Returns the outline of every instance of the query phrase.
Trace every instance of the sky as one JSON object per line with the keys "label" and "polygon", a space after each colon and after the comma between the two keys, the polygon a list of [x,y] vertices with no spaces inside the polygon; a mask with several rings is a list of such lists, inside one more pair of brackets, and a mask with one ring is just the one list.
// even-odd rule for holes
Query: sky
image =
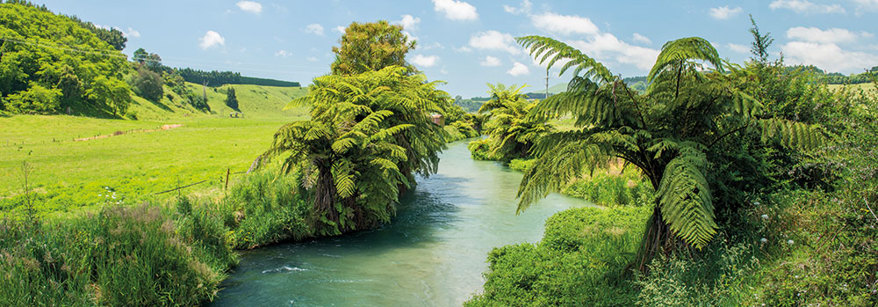
{"label": "sky", "polygon": [[[775,40],[770,50],[775,58],[783,55],[786,64],[810,64],[830,72],[859,73],[878,64],[878,0],[778,0],[710,1],[683,0],[657,1],[516,0],[511,1],[449,0],[366,1],[186,0],[121,1],[115,0],[35,0],[54,12],[77,16],[100,26],[121,29],[129,39],[124,53],[131,55],[138,47],[160,55],[165,65],[206,70],[236,71],[248,76],[272,78],[309,84],[314,77],[327,74],[334,57],[330,48],[337,46],[344,28],[351,23],[384,20],[403,26],[407,35],[417,41],[417,48],[409,53],[408,60],[425,73],[428,79],[447,81],[440,88],[455,96],[471,97],[488,95],[486,83],[529,85],[526,91],[541,91],[546,85],[546,70],[515,42],[513,38],[526,35],[541,35],[561,40],[603,63],[614,73],[625,77],[646,75],[665,42],[684,37],[698,36],[709,40],[724,58],[738,64],[748,60],[751,40],[749,14],[755,18],[761,31],[770,33]],[[571,75],[559,76],[552,70],[549,85],[568,82]]]}

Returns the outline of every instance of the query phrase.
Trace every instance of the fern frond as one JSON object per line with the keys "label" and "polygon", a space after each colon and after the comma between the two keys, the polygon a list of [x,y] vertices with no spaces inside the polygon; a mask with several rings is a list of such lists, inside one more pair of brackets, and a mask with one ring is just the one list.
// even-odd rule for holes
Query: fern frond
{"label": "fern frond", "polygon": [[688,38],[683,38],[668,42],[663,45],[662,50],[650,72],[647,77],[647,82],[652,82],[656,76],[662,72],[667,68],[674,65],[679,65],[684,62],[688,62],[694,60],[699,60],[708,62],[713,65],[715,70],[722,72],[723,68],[722,60],[716,50],[709,41],[699,37],[690,37]]}
{"label": "fern frond", "polygon": [[666,167],[658,189],[656,192],[663,219],[675,235],[699,249],[703,248],[712,239],[718,227],[715,221],[713,202],[708,182],[704,174],[707,162],[705,154],[692,147],[686,146],[680,148],[679,155],[670,161]]}
{"label": "fern frond", "polygon": [[610,83],[617,79],[603,64],[564,43],[550,38],[538,36],[526,36],[516,38],[516,41],[523,47],[529,50],[530,55],[536,58],[540,58],[540,64],[543,64],[547,59],[549,60],[547,68],[550,68],[560,60],[570,60],[561,69],[559,75],[563,75],[569,68],[575,67],[574,75],[579,75],[580,72],[584,72],[581,76],[588,79],[592,79],[601,84]]}
{"label": "fern frond", "polygon": [[823,145],[825,141],[819,127],[815,126],[807,125],[803,123],[774,118],[759,120],[759,124],[762,134],[762,142],[766,143],[773,141],[778,143],[785,147],[792,149],[808,150],[817,148]]}

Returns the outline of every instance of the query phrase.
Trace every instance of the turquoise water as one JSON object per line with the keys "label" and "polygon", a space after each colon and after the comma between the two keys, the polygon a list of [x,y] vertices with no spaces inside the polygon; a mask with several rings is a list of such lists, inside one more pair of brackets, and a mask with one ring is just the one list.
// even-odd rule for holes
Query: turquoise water
{"label": "turquoise water", "polygon": [[451,143],[442,155],[438,173],[428,178],[419,178],[417,189],[401,199],[397,216],[391,224],[376,230],[361,232],[340,237],[272,246],[242,253],[240,264],[226,281],[213,306],[283,306],[287,305],[318,306],[458,306],[481,289],[484,280],[482,275],[488,268],[486,261],[488,252],[495,247],[516,243],[538,241],[542,236],[544,221],[554,213],[569,208],[589,205],[585,201],[554,194],[519,215],[515,215],[516,203],[515,197],[521,174],[503,167],[500,163],[472,160],[464,142]]}

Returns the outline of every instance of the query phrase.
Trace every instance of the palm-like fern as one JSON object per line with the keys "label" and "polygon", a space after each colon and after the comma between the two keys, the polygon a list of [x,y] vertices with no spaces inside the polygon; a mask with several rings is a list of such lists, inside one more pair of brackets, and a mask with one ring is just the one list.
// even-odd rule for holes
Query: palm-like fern
{"label": "palm-like fern", "polygon": [[489,84],[491,99],[480,107],[479,113],[489,113],[489,118],[483,130],[490,138],[491,155],[505,161],[528,156],[530,149],[540,136],[548,132],[553,128],[544,121],[538,118],[528,117],[528,114],[535,104],[526,100],[521,91],[525,86],[519,86],[514,85],[507,87],[502,84]]}
{"label": "palm-like fern", "polygon": [[283,126],[275,135],[274,143],[264,156],[268,158],[288,154],[283,164],[283,170],[288,171],[301,165],[306,170],[315,170],[309,176],[317,178],[312,190],[317,217],[327,227],[321,231],[330,233],[375,226],[388,221],[394,212],[395,204],[401,191],[414,183],[413,172],[428,175],[435,172],[438,161],[438,153],[445,145],[445,131],[431,122],[429,116],[433,112],[442,112],[448,101],[447,94],[434,88],[436,83],[427,83],[421,75],[410,75],[405,68],[392,66],[381,70],[348,76],[330,75],[316,78],[307,95],[292,101],[291,105],[310,105],[312,120],[294,122]]}
{"label": "palm-like fern", "polygon": [[718,231],[714,213],[715,202],[711,193],[712,185],[706,173],[714,155],[710,148],[719,142],[733,142],[735,137],[748,132],[761,132],[763,142],[776,141],[790,148],[811,148],[822,143],[818,128],[797,123],[763,117],[761,103],[735,89],[722,73],[724,67],[717,52],[708,41],[700,38],[684,38],[666,43],[648,77],[650,84],[646,94],[638,94],[600,63],[577,50],[551,38],[529,36],[516,39],[535,57],[550,66],[567,60],[561,71],[576,68],[566,91],[542,101],[530,111],[530,118],[549,119],[571,116],[575,119],[576,130],[549,133],[538,141],[532,152],[539,160],[524,176],[519,192],[521,210],[592,168],[604,164],[611,159],[620,158],[640,169],[656,190],[655,210],[644,239],[640,262],[641,267],[658,251],[669,251],[679,244],[678,240],[697,248],[703,248]]}

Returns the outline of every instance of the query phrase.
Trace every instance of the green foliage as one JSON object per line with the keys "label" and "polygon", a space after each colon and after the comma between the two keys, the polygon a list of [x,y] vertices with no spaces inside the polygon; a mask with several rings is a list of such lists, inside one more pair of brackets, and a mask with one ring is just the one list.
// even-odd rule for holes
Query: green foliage
{"label": "green foliage", "polygon": [[753,305],[759,300],[752,301],[753,297],[748,297],[746,288],[751,281],[747,276],[760,264],[753,254],[753,249],[745,244],[738,244],[730,247],[724,246],[712,247],[705,257],[700,259],[682,256],[660,257],[653,260],[649,267],[649,275],[637,275],[635,283],[639,289],[636,304],[642,306],[728,306]]}
{"label": "green foliage", "polygon": [[387,67],[394,66],[404,67],[414,72],[414,67],[405,61],[405,57],[408,52],[415,48],[416,42],[408,40],[408,36],[403,33],[403,27],[399,25],[394,25],[382,20],[374,23],[361,23],[353,22],[345,30],[339,42],[339,47],[333,46],[332,50],[337,56],[331,66],[332,74],[337,75],[353,75],[369,71],[377,71]]}
{"label": "green foliage", "polygon": [[192,305],[214,297],[225,270],[236,260],[223,239],[224,233],[215,221],[198,217],[182,217],[178,222],[164,214],[156,207],[138,207],[134,208],[106,208],[98,215],[73,220],[63,224],[46,224],[32,227],[6,219],[0,223],[0,248],[3,252],[2,271],[0,278],[0,304],[10,305]]}
{"label": "green foliage", "polygon": [[92,100],[111,107],[113,115],[125,115],[131,101],[130,91],[127,85],[118,79],[113,78],[109,79],[103,76],[98,76],[94,81],[93,87],[86,92],[87,97]]}
{"label": "green foliage", "polygon": [[36,83],[32,82],[27,90],[12,94],[5,98],[5,109],[18,113],[53,113],[59,110],[62,94],[61,89],[48,89]]}
{"label": "green foliage", "polygon": [[235,89],[233,87],[229,87],[227,91],[227,96],[225,102],[225,104],[229,107],[234,110],[239,111],[237,95],[236,97]]}
{"label": "green foliage", "polygon": [[230,240],[233,247],[244,249],[250,249],[287,240],[299,240],[313,236],[311,225],[312,212],[303,196],[304,190],[296,184],[303,179],[297,173],[289,175],[279,175],[275,172],[265,171],[247,174],[244,179],[232,187],[229,194],[212,209],[218,212],[222,212],[224,224],[231,230]]}
{"label": "green foliage", "polygon": [[6,110],[16,113],[36,113],[49,114],[70,111],[82,112],[91,115],[105,115],[118,109],[97,96],[91,97],[86,94],[96,86],[102,86],[96,81],[99,76],[109,80],[119,80],[128,69],[124,55],[89,30],[82,27],[81,21],[54,14],[43,8],[39,8],[23,3],[8,3],[0,5],[0,47],[3,55],[0,59],[0,91]]}
{"label": "green foliage", "polygon": [[415,173],[427,176],[436,172],[438,154],[446,142],[446,131],[430,121],[429,114],[443,112],[450,102],[446,93],[435,89],[436,82],[426,82],[424,75],[410,75],[408,69],[392,65],[379,71],[370,71],[355,75],[329,75],[316,78],[307,95],[295,100],[291,105],[312,105],[311,120],[293,122],[280,128],[270,149],[263,155],[268,158],[284,156],[282,171],[301,169],[308,189],[313,196],[314,209],[322,225],[315,227],[319,234],[336,234],[348,231],[375,227],[389,221],[395,213],[395,204],[402,189],[413,186]]}
{"label": "green foliage", "polygon": [[[650,205],[654,203],[654,190],[649,182],[645,181],[637,170],[627,169],[618,175],[602,172],[598,172],[586,179],[577,179],[572,182],[561,190],[562,194],[574,197],[586,199],[598,205],[605,206],[631,205],[636,206]],[[529,169],[536,161],[530,160]]]}
{"label": "green foliage", "polygon": [[552,127],[543,119],[526,116],[536,104],[526,100],[524,95],[520,93],[525,86],[518,87],[514,85],[510,87],[500,84],[494,85],[488,84],[492,98],[481,106],[478,113],[490,113],[489,118],[483,128],[483,132],[489,136],[487,143],[491,151],[491,155],[478,155],[485,158],[490,157],[507,163],[512,159],[529,157],[531,149],[536,142],[542,135],[551,131]]}
{"label": "green foliage", "polygon": [[148,69],[142,65],[137,68],[136,73],[130,82],[134,87],[134,91],[140,96],[151,101],[156,102],[160,101],[164,93],[162,77],[159,74]]}
{"label": "green foliage", "polygon": [[650,211],[648,207],[618,207],[605,209],[593,208],[581,208],[562,211],[547,219],[544,239],[540,243],[512,245],[494,249],[489,255],[490,271],[485,276],[487,280],[484,286],[484,292],[465,303],[468,306],[524,305],[535,306],[558,305],[580,305],[585,302],[592,306],[627,306],[634,302],[636,290],[625,277],[625,267],[633,258],[643,229],[642,225]]}
{"label": "green foliage", "polygon": [[476,160],[481,160],[494,161],[499,160],[503,157],[496,155],[493,149],[492,141],[489,139],[481,139],[474,141],[470,142],[467,147],[471,153],[472,158]]}
{"label": "green foliage", "polygon": [[[534,167],[527,172],[521,184],[519,210],[552,191],[557,191],[584,171],[606,164],[613,157],[618,157],[640,169],[656,190],[656,209],[652,228],[647,234],[661,236],[644,241],[642,260],[647,260],[660,250],[666,253],[678,246],[675,241],[680,240],[699,249],[705,247],[717,230],[714,207],[737,207],[737,202],[714,198],[712,191],[717,188],[727,188],[726,181],[735,180],[733,176],[710,172],[713,164],[725,165],[729,155],[742,159],[758,154],[756,147],[740,146],[742,140],[759,131],[768,139],[781,135],[781,144],[796,149],[806,149],[821,142],[815,129],[798,124],[779,124],[770,117],[763,117],[764,106],[749,95],[735,88],[725,74],[721,59],[710,43],[700,38],[684,38],[666,43],[648,77],[650,86],[645,94],[636,93],[598,62],[561,42],[548,38],[529,36],[517,40],[542,62],[548,60],[549,67],[561,59],[570,60],[561,70],[576,67],[566,92],[551,97],[534,106],[528,117],[535,119],[558,119],[568,116],[574,117],[576,130],[548,133],[535,145],[532,152],[538,159]],[[703,63],[713,65],[712,70],[703,70]],[[720,151],[715,148],[717,144],[727,147]],[[767,121],[772,124],[758,125]]]}

